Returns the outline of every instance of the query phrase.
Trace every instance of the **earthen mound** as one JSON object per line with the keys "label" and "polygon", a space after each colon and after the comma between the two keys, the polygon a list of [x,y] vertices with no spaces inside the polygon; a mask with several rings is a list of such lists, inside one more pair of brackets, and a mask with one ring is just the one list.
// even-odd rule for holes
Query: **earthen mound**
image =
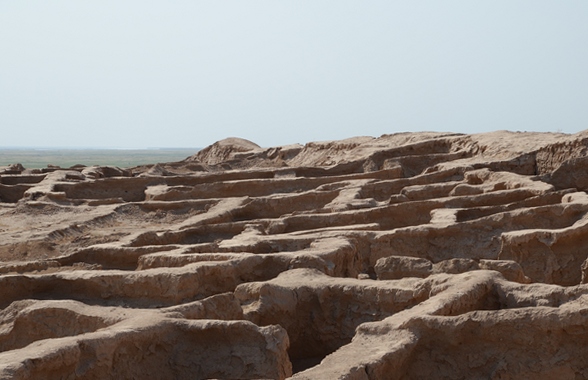
{"label": "earthen mound", "polygon": [[208,165],[215,165],[226,161],[230,161],[246,157],[243,153],[248,152],[254,152],[262,149],[257,144],[245,139],[232,137],[221,140],[203,149],[193,156],[187,159],[187,161],[198,161]]}

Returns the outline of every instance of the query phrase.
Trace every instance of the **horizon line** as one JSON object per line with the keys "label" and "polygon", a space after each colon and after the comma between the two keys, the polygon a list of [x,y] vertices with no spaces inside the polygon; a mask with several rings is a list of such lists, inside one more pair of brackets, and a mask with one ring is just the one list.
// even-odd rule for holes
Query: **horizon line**
{"label": "horizon line", "polygon": [[0,146],[0,150],[6,149],[7,150],[191,150],[195,149],[199,150],[204,149],[201,147],[104,147],[82,146],[70,147],[72,146],[49,146],[51,147],[43,146]]}

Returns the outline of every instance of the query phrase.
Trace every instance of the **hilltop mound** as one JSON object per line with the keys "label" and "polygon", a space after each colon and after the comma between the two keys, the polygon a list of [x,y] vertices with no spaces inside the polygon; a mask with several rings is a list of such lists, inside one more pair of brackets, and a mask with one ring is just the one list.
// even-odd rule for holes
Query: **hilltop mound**
{"label": "hilltop mound", "polygon": [[203,149],[193,156],[186,159],[187,162],[194,161],[198,161],[208,165],[213,165],[228,161],[237,160],[243,157],[242,153],[247,152],[253,152],[261,150],[261,147],[251,141],[244,139],[231,137],[221,140]]}

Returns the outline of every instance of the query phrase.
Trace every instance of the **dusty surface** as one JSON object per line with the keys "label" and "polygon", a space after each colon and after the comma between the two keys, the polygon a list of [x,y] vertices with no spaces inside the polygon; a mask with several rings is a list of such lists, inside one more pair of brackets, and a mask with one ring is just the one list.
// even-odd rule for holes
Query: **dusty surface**
{"label": "dusty surface", "polygon": [[221,141],[180,162],[133,168],[81,167],[30,172],[17,165],[0,168],[0,379],[133,379],[462,379],[588,379],[588,141],[588,135],[498,132],[487,134],[407,133],[264,149],[251,142],[234,138]]}

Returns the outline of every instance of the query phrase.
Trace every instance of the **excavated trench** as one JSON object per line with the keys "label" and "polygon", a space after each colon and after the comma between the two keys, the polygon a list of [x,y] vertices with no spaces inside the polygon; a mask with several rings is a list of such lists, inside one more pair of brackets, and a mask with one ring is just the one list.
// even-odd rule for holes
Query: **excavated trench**
{"label": "excavated trench", "polygon": [[[423,315],[412,320],[408,325],[409,330],[418,337],[418,341],[406,358],[398,377],[403,379],[446,378],[458,373],[467,378],[499,377],[534,378],[584,378],[586,373],[583,356],[587,353],[588,334],[585,305],[582,300],[588,294],[588,290],[557,287],[547,290],[538,288],[537,298],[530,299],[524,289],[535,286],[499,282],[494,284],[485,294],[479,292],[473,303],[468,308],[439,315]],[[543,318],[536,318],[536,311],[541,311]]]}
{"label": "excavated trench", "polygon": [[[280,324],[288,333],[290,341],[289,355],[295,373],[311,367],[319,363],[324,357],[350,342],[355,333],[355,329],[362,323],[377,321],[418,304],[428,298],[429,289],[423,280],[377,281],[370,280],[344,279],[336,280],[318,271],[309,269],[299,269],[284,272],[274,279],[263,283],[248,283],[240,285],[234,291],[243,308],[245,318],[261,326]],[[305,281],[294,280],[303,276]]]}
{"label": "excavated trench", "polygon": [[[314,149],[312,144],[288,153],[265,169],[238,169],[266,159],[271,151],[241,151],[223,164],[189,164],[202,172],[183,176],[144,176],[91,179],[71,172],[32,176],[0,176],[0,201],[4,202],[2,228],[8,244],[0,250],[4,257],[23,259],[0,265],[0,378],[10,371],[12,378],[113,378],[287,378],[317,379],[336,378],[451,378],[586,378],[588,374],[582,366],[588,340],[585,304],[588,291],[582,283],[588,282],[588,197],[573,188],[583,188],[581,160],[566,163],[575,174],[563,181],[565,168],[550,174],[544,169],[554,165],[543,149],[540,162],[534,162],[537,152],[502,152],[502,147],[475,143],[472,137],[444,136],[437,141],[386,136],[369,153],[351,154],[362,143],[334,146],[326,142],[323,149],[348,154],[349,161],[338,161],[327,152],[314,152],[317,162],[334,162],[331,167],[289,166],[304,160],[297,154]],[[38,234],[17,230],[18,223],[40,229]],[[35,215],[52,220],[53,227],[35,223]],[[405,146],[383,148],[384,141],[405,141]],[[13,255],[9,249],[26,251],[27,255]],[[22,199],[26,191],[37,195]],[[540,170],[543,177],[528,176]],[[509,139],[494,142],[509,145]]]}
{"label": "excavated trench", "polygon": [[540,229],[560,229],[569,227],[583,218],[588,210],[584,204],[555,204],[505,212],[465,222],[446,225],[428,225],[398,229],[388,232],[382,232],[373,243],[371,251],[373,265],[380,258],[393,255],[425,258],[435,263],[444,260],[453,258],[498,259],[502,247],[501,236],[507,232]]}

